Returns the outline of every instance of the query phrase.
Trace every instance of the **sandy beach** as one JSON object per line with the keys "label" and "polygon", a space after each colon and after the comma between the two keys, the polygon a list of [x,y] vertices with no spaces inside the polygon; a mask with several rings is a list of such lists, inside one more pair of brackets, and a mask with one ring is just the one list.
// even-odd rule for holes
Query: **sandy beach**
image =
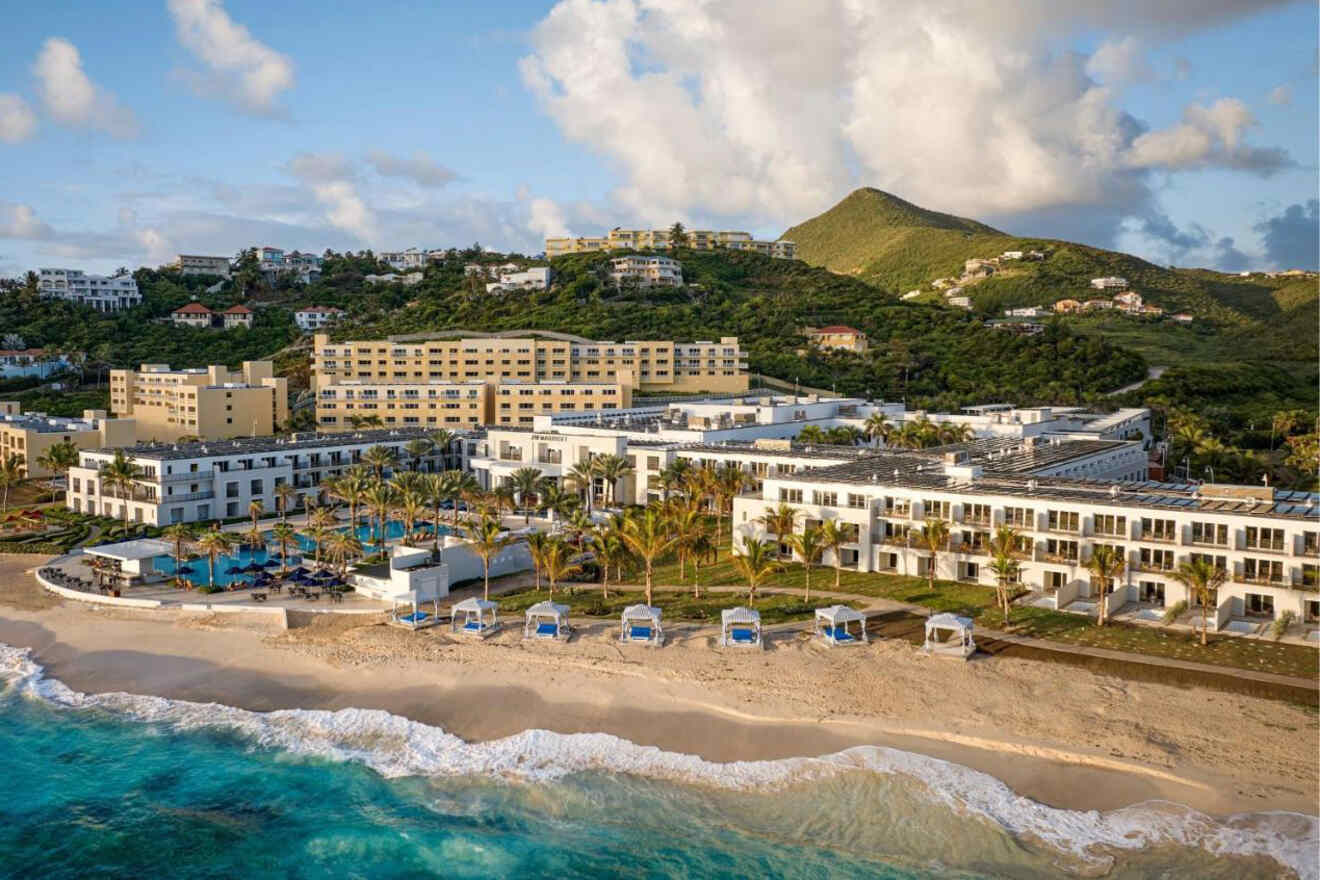
{"label": "sandy beach", "polygon": [[763,653],[734,653],[716,648],[714,634],[681,635],[660,651],[616,644],[614,626],[590,625],[568,644],[522,644],[520,628],[510,628],[485,643],[458,642],[438,628],[411,634],[371,619],[308,615],[289,631],[213,615],[126,611],[61,601],[44,593],[27,572],[44,558],[0,556],[0,643],[29,648],[50,675],[83,692],[123,691],[264,710],[287,708],[379,708],[443,728],[468,740],[489,740],[537,727],[564,733],[607,732],[642,744],[722,762],[826,754],[860,744],[883,745],[950,760],[993,775],[1032,799],[1067,809],[1109,809],[1153,799],[1168,799],[1217,815],[1264,809],[1317,813],[1320,727],[1314,710],[1254,697],[1129,681],[1039,661],[1000,658],[963,663],[926,657],[906,643],[883,641],[859,648],[828,650],[804,636],[778,636]]}

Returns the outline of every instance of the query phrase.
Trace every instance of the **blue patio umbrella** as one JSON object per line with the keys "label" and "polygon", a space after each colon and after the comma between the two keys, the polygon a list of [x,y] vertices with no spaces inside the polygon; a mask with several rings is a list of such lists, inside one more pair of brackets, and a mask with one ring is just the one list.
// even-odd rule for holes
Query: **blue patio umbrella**
{"label": "blue patio umbrella", "polygon": [[231,564],[222,571],[226,575],[233,575],[240,574],[244,571],[244,567],[236,566]]}
{"label": "blue patio umbrella", "polygon": [[280,566],[281,564],[278,560],[270,559],[261,565],[265,568],[275,568]]}
{"label": "blue patio umbrella", "polygon": [[264,569],[262,564],[256,562],[252,562],[242,568],[241,571],[250,573],[263,571]]}
{"label": "blue patio umbrella", "polygon": [[177,573],[182,574],[195,574],[195,569],[188,565],[183,565],[177,569]]}
{"label": "blue patio umbrella", "polygon": [[309,570],[304,567],[300,566],[291,571],[291,576],[296,577],[304,577],[309,574]]}

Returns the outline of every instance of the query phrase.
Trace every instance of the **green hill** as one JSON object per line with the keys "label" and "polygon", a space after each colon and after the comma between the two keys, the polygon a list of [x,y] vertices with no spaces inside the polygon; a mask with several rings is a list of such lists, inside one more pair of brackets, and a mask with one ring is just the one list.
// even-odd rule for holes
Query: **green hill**
{"label": "green hill", "polygon": [[782,237],[796,243],[799,258],[812,265],[821,266],[838,273],[850,275],[889,290],[902,291],[928,284],[935,278],[959,273],[964,260],[976,256],[993,256],[1013,247],[1017,240],[979,222],[924,209],[875,188],[859,188],[827,212],[787,230]]}

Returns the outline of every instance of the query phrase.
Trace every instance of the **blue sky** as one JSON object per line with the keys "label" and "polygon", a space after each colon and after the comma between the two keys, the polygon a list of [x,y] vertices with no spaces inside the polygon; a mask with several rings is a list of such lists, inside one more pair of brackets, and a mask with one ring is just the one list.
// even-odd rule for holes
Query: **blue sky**
{"label": "blue sky", "polygon": [[535,252],[543,235],[674,221],[772,235],[827,208],[857,185],[875,185],[929,207],[984,219],[1012,232],[1070,238],[1131,251],[1160,262],[1226,268],[1315,265],[1317,173],[1317,7],[1309,3],[1147,0],[1028,2],[969,12],[961,2],[853,4],[678,0],[577,0],[467,4],[380,2],[367,6],[238,0],[127,0],[118,3],[30,4],[9,11],[0,68],[0,274],[57,264],[100,270],[166,261],[172,253],[229,253],[253,243],[319,250],[482,244]]}

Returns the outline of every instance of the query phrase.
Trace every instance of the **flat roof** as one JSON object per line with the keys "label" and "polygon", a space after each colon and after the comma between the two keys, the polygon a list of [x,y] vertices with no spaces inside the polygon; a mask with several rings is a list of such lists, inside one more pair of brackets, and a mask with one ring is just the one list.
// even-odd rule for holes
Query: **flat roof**
{"label": "flat roof", "polygon": [[128,541],[86,548],[84,552],[108,558],[120,560],[135,560],[154,557],[162,555],[171,555],[174,551],[174,546],[170,542],[154,539],[136,539]]}
{"label": "flat roof", "polygon": [[[273,436],[214,441],[202,441],[178,444],[156,443],[122,448],[131,458],[163,461],[243,454],[259,454],[273,452],[290,452],[339,446],[396,442],[403,442],[431,435],[436,429],[417,427],[366,430],[329,434],[300,434],[291,439]],[[86,451],[112,455],[117,448],[101,448]]]}

